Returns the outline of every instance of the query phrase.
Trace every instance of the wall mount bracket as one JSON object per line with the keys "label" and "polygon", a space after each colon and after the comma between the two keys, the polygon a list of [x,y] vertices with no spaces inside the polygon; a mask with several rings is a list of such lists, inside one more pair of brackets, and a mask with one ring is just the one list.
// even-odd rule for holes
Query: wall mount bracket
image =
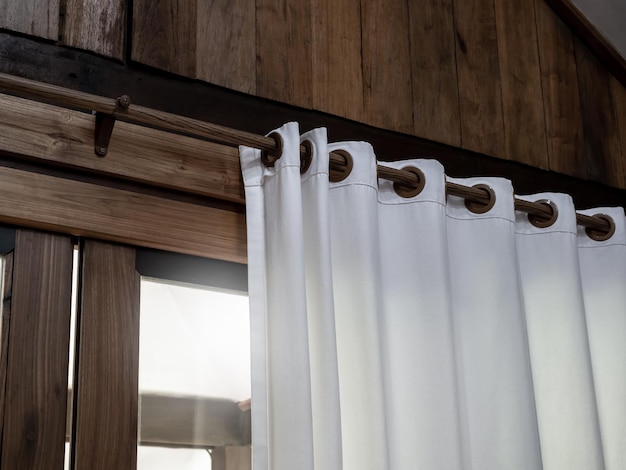
{"label": "wall mount bracket", "polygon": [[129,95],[123,95],[117,98],[115,110],[112,114],[101,112],[96,112],[96,119],[94,133],[94,146],[95,154],[100,157],[104,157],[107,153],[116,119],[116,114],[119,112],[123,112],[127,111],[131,102]]}

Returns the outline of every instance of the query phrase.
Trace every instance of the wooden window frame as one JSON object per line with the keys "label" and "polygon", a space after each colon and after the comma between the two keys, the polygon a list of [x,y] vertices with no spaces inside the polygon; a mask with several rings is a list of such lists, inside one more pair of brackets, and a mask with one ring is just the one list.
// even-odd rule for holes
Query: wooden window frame
{"label": "wooden window frame", "polygon": [[[127,275],[117,277],[104,272],[83,276],[83,287],[90,295],[82,297],[81,330],[77,347],[76,401],[70,400],[74,430],[73,452],[76,468],[134,468],[136,460],[137,430],[137,394],[132,387],[110,389],[113,400],[93,400],[94,392],[107,383],[105,369],[118,359],[127,364],[130,376],[136,376],[136,363],[127,363],[137,347],[138,307],[125,303],[106,306],[118,296],[106,297],[106,292],[126,293],[123,281],[132,278],[128,266],[136,275],[134,252],[128,245],[243,264],[247,262],[246,234],[243,195],[237,149],[121,122],[116,123],[107,156],[101,159],[93,153],[94,115],[4,94],[0,94],[0,219],[0,223],[59,233],[49,236],[100,240],[89,245],[107,248],[85,273],[92,272],[100,262],[109,267],[117,261],[126,260],[119,266]],[[228,435],[214,453],[215,469],[245,469],[250,456],[249,413],[220,403],[212,403],[215,419],[225,421],[220,413],[237,418],[232,435]],[[95,357],[100,350],[121,352],[108,358],[104,365]],[[101,440],[108,452],[94,452],[93,439]],[[112,254],[120,250],[133,251],[132,260]],[[93,423],[124,420],[98,430]],[[111,446],[119,446],[123,453],[110,452]],[[124,414],[114,408],[124,401]],[[122,341],[111,349],[110,338]],[[125,318],[110,318],[111,312],[117,312]],[[130,290],[138,294],[138,280]],[[181,403],[188,412],[194,412],[186,403]],[[83,362],[91,356],[89,367]],[[103,336],[103,328],[112,330]]]}

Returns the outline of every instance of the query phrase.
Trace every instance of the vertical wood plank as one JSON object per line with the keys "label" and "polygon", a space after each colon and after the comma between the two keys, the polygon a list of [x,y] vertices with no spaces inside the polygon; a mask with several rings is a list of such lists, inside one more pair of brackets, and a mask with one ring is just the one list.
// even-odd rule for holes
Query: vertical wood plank
{"label": "vertical wood plank", "polygon": [[11,312],[12,279],[13,263],[13,250],[4,257],[4,264],[2,286],[2,311],[0,315],[0,410],[0,444],[2,439],[4,424],[4,417],[6,398],[6,388],[8,357],[8,346]]}
{"label": "vertical wood plank", "polygon": [[496,21],[502,94],[506,158],[544,169],[548,169],[548,159],[542,89],[537,41],[537,32],[534,6],[533,2],[521,2],[514,0],[495,0]]}
{"label": "vertical wood plank", "polygon": [[543,0],[535,0],[540,63],[544,103],[549,163],[550,170],[582,178],[587,176],[583,138],[582,121],[573,37],[569,29]]}
{"label": "vertical wood plank", "polygon": [[212,450],[212,470],[251,470],[251,450],[250,446],[227,446],[223,447],[217,447]]}
{"label": "vertical wood plank", "polygon": [[28,230],[17,230],[15,245],[9,341],[6,398],[2,451],[2,468],[21,469],[58,469],[63,468],[65,437],[71,300],[72,260],[72,244],[69,237]]}
{"label": "vertical wood plank", "polygon": [[257,95],[307,108],[312,106],[311,14],[311,3],[297,0],[257,0],[257,29],[256,33],[257,47]]}
{"label": "vertical wood plank", "polygon": [[83,253],[81,300],[81,310],[79,315],[80,335],[77,358],[78,362],[76,415],[75,424],[75,468],[95,470],[135,470],[136,465],[138,413],[139,276],[135,270],[135,249],[108,243],[86,240],[84,244]]}
{"label": "vertical wood plank", "polygon": [[365,122],[378,127],[409,133],[414,132],[411,80],[411,70],[409,46],[409,26],[407,4],[406,0],[361,0],[362,42],[364,95],[364,110]]}
{"label": "vertical wood plank", "polygon": [[196,77],[196,51],[197,17],[196,0],[133,0],[132,59],[138,62],[181,75],[189,77]]}
{"label": "vertical wood plank", "polygon": [[[611,85],[611,89],[614,105],[616,115],[621,147],[621,160],[622,162],[626,161],[626,87],[613,76],[611,76],[610,79]],[[626,164],[623,163],[623,170],[626,174]]]}
{"label": "vertical wood plank", "polygon": [[589,179],[621,188],[625,188],[625,182],[617,123],[611,92],[609,74],[605,68],[586,46],[576,39],[575,48],[580,95],[586,164]]}
{"label": "vertical wood plank", "polygon": [[60,11],[59,0],[4,0],[0,2],[0,27],[5,29],[52,40],[58,40],[59,34],[59,17]]}
{"label": "vertical wood plank", "polygon": [[124,36],[126,21],[126,0],[100,0],[96,2],[89,0],[67,0],[66,4],[62,35],[62,44],[91,51],[102,55],[122,60],[124,59]]}
{"label": "vertical wood plank", "polygon": [[363,87],[361,45],[360,0],[317,0],[312,3],[312,40],[313,108],[358,121],[363,121]]}
{"label": "vertical wood plank", "polygon": [[495,16],[493,0],[454,0],[454,13],[456,29],[456,50],[459,91],[462,147],[467,149],[502,158],[505,157],[503,112]]}
{"label": "vertical wood plank", "polygon": [[421,2],[408,2],[409,7],[413,101],[414,130],[416,135],[459,147],[461,142],[458,88],[457,79],[453,8],[451,0],[428,0]]}
{"label": "vertical wood plank", "polygon": [[197,78],[212,83],[247,93],[254,94],[256,90],[256,65],[255,0],[197,0],[198,19],[197,24]]}

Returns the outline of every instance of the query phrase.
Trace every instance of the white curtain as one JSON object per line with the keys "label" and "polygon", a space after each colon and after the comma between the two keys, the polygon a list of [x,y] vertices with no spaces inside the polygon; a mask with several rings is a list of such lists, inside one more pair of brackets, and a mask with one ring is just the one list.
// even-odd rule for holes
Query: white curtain
{"label": "white curtain", "polygon": [[[524,213],[515,212],[513,188],[508,180],[497,178],[447,179],[439,162],[423,159],[384,164],[395,168],[418,167],[425,175],[426,185],[418,195],[406,198],[397,194],[391,182],[376,177],[377,162],[371,146],[363,141],[328,144],[324,128],[300,135],[297,123],[288,123],[276,131],[283,140],[282,156],[273,167],[264,167],[259,150],[240,148],[247,204],[252,345],[253,470],[626,470],[626,236],[624,211],[616,207],[585,211],[589,215],[603,212],[615,220],[616,232],[608,241],[593,241],[576,223],[573,201],[564,194],[540,194],[518,198],[551,201],[559,211],[557,221],[548,228],[535,228]],[[480,215],[469,211],[461,198],[445,195],[446,180],[465,185],[486,184],[497,194],[494,208]],[[330,151],[344,151],[353,157],[354,168],[345,180],[329,182]],[[307,140],[313,148],[312,165],[301,176],[299,146]]]}

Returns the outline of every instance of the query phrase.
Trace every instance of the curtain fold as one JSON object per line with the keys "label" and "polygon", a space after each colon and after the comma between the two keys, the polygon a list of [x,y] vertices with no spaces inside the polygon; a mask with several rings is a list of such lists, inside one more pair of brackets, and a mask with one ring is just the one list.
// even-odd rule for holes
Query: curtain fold
{"label": "curtain fold", "polygon": [[[598,208],[588,214],[605,213],[615,221],[616,233],[606,241],[596,242],[577,226],[572,198],[561,194],[517,196],[531,201],[548,200],[559,213],[554,225],[540,229],[514,208],[512,183],[502,178],[450,179],[436,160],[420,159],[384,163],[399,170],[410,166],[422,172],[426,183],[421,193],[400,195],[391,181],[377,179],[374,149],[366,142],[328,143],[325,129],[315,129],[300,136],[297,123],[288,123],[275,131],[283,141],[282,155],[271,168],[263,165],[260,150],[240,147],[247,205],[252,348],[252,393],[253,464],[255,470],[379,470],[626,469],[626,234],[624,212],[619,208]],[[487,211],[470,210],[463,199],[446,195],[445,182],[487,186],[495,193],[495,205]],[[344,180],[331,182],[328,152],[343,152],[353,158],[353,170]],[[312,148],[312,163],[301,175],[300,142]]]}

